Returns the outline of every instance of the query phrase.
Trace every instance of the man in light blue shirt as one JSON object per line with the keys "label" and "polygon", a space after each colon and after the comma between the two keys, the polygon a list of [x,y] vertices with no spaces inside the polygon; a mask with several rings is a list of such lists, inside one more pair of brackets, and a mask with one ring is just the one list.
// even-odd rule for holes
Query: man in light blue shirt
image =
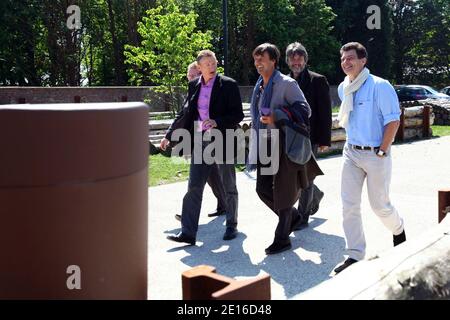
{"label": "man in light blue shirt", "polygon": [[391,176],[392,164],[390,148],[399,126],[400,112],[398,99],[394,89],[388,81],[371,74],[365,66],[367,62],[367,52],[364,46],[356,42],[351,42],[341,47],[341,67],[347,76],[337,89],[342,102],[338,117],[340,125],[346,129],[347,141],[343,151],[343,162],[341,185],[341,194],[343,206],[343,224],[347,245],[348,259],[334,270],[337,274],[357,261],[364,259],[366,246],[363,229],[360,209],[362,186],[367,177],[367,187],[370,205],[385,226],[392,232],[394,247],[406,240],[403,221],[389,199],[389,188]]}

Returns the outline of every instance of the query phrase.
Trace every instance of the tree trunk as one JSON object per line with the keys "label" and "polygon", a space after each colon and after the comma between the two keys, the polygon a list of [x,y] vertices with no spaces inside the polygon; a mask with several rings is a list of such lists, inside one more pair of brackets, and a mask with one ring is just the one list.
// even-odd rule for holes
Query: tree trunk
{"label": "tree trunk", "polygon": [[109,22],[110,30],[112,38],[114,54],[115,76],[115,85],[121,85],[125,84],[122,76],[123,74],[123,61],[121,51],[121,47],[122,47],[117,38],[115,22],[113,9],[112,4],[112,0],[107,0],[109,16]]}
{"label": "tree trunk", "polygon": [[255,47],[255,21],[254,12],[252,9],[251,1],[247,7],[247,14],[246,12],[247,20],[247,27],[245,28],[244,35],[245,40],[243,43],[245,44],[244,49],[244,56],[243,54],[244,59],[242,69],[241,77],[242,81],[242,85],[249,85],[250,83],[249,79],[250,67],[253,66],[252,62],[253,60],[252,53]]}

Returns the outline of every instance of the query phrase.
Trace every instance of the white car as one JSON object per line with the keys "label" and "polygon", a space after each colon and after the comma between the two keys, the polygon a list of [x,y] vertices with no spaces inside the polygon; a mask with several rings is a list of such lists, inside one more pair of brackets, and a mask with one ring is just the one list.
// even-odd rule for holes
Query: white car
{"label": "white car", "polygon": [[440,90],[440,93],[442,93],[450,96],[450,86],[448,86]]}

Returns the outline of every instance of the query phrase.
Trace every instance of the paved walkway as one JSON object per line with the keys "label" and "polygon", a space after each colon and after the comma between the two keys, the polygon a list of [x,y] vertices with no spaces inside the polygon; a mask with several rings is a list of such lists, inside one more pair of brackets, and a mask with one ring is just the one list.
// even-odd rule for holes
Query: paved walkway
{"label": "paved walkway", "polygon": [[[237,179],[239,194],[239,229],[240,233],[236,239],[229,241],[222,241],[224,229],[224,217],[208,218],[206,214],[215,208],[216,202],[208,186],[204,196],[196,246],[185,246],[165,239],[167,234],[179,232],[180,223],[173,218],[176,213],[180,213],[182,199],[187,188],[187,182],[149,188],[149,280],[149,299],[181,299],[181,273],[197,265],[204,264],[215,266],[220,274],[238,279],[243,279],[267,273],[271,275],[272,299],[288,299],[313,287],[330,278],[333,268],[344,259],[345,242],[341,224],[340,179],[341,155],[319,160],[319,164],[326,175],[316,178],[316,183],[325,193],[320,209],[310,220],[310,228],[291,234],[293,249],[276,255],[266,256],[263,250],[272,242],[277,221],[276,216],[260,201],[255,192],[255,181],[243,173],[239,173]],[[437,224],[437,189],[450,187],[450,137],[444,137],[392,146],[393,162],[393,174],[391,186],[391,200],[405,220],[407,237],[417,237],[424,231]],[[362,209],[364,226],[366,234],[368,257],[388,249],[392,246],[392,235],[388,232],[370,209],[365,188],[364,187]]]}

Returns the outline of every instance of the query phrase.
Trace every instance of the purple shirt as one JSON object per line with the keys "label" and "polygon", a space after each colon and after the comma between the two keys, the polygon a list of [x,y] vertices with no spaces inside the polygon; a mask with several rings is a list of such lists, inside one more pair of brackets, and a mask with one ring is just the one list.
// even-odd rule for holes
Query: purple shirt
{"label": "purple shirt", "polygon": [[202,75],[199,79],[201,86],[197,104],[198,105],[199,119],[200,123],[199,130],[205,131],[210,128],[204,128],[202,124],[204,120],[210,119],[209,118],[209,107],[212,90],[214,82],[216,78],[216,76],[215,76],[209,80],[205,85],[203,78],[203,77]]}

